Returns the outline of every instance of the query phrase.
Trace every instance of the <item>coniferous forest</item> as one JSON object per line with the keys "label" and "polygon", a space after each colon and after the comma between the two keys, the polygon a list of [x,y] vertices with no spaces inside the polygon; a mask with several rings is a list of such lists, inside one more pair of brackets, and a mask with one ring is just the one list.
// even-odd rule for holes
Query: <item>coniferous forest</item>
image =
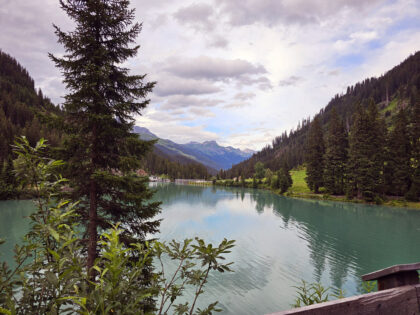
{"label": "coniferous forest", "polygon": [[[329,42],[335,52],[318,59],[307,58],[296,75],[285,76],[286,68],[298,66],[256,58],[242,59],[256,42],[264,48],[277,30],[287,39],[287,50],[307,43],[296,44],[307,24],[321,32],[338,20],[327,16],[327,7],[314,2],[305,9],[320,10],[315,16],[290,1],[213,1],[214,8],[198,2],[184,7],[174,2],[156,9],[150,1],[139,13],[140,4],[124,0],[58,0],[55,9],[68,18],[50,26],[55,47],[44,56],[61,74],[63,98],[51,100],[36,84],[27,70],[7,51],[0,52],[0,314],[150,314],[209,315],[224,311],[228,314],[266,314],[283,308],[309,306],[303,312],[323,314],[323,308],[354,310],[363,313],[416,313],[420,305],[418,252],[420,212],[402,208],[420,208],[420,50],[378,77],[371,77],[346,88],[315,115],[303,118],[293,130],[283,132],[257,153],[253,150],[282,130],[278,120],[271,127],[272,135],[262,126],[281,112],[253,112],[259,100],[265,110],[286,94],[292,103],[300,101],[295,88],[302,84],[306,90],[318,81],[361,77],[391,63],[377,63],[367,70],[349,71],[350,66],[367,67],[368,53],[356,57],[356,47],[379,55],[379,48],[386,48],[379,31],[347,30]],[[338,4],[331,15],[344,18],[354,10],[381,11],[369,18],[384,18],[398,2],[372,8],[358,2]],[[231,31],[238,26],[240,46],[226,33],[221,36],[222,26]],[[151,44],[143,49],[143,17]],[[413,30],[410,16],[396,28]],[[315,108],[321,90],[311,95]],[[211,56],[199,56],[200,49],[215,53]],[[15,3],[9,2],[6,10],[0,10],[0,19]],[[300,77],[300,72],[313,70],[315,74]],[[230,59],[221,58],[220,49],[225,49]],[[325,32],[318,40],[325,47]],[[294,18],[293,31],[285,32]],[[258,36],[247,37],[242,34],[255,32]],[[22,63],[32,69],[23,54]],[[208,243],[205,238],[218,240],[217,244]],[[405,50],[413,51],[411,40]],[[278,58],[269,52],[264,58]],[[194,43],[201,31],[205,36]],[[210,298],[201,298],[205,291]]]}
{"label": "coniferous forest", "polygon": [[297,128],[274,139],[271,146],[267,146],[247,160],[234,166],[222,174],[223,177],[232,178],[239,176],[252,177],[254,173],[254,165],[259,162],[272,171],[276,171],[286,164],[288,170],[304,165],[306,169],[306,181],[310,189],[317,194],[322,187],[324,192],[334,195],[345,195],[349,198],[356,198],[378,202],[387,196],[395,196],[404,197],[408,200],[416,201],[420,199],[419,180],[419,160],[420,84],[420,52],[418,52],[379,78],[371,78],[348,88],[345,94],[336,96],[313,118],[302,119]]}

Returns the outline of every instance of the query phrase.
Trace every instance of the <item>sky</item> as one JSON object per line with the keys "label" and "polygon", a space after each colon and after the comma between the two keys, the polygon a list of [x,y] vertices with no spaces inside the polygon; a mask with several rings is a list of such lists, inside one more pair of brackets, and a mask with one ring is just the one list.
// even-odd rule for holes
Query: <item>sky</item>
{"label": "sky", "polygon": [[[344,93],[347,87],[372,76],[380,76],[420,49],[420,0],[209,0],[205,1],[185,0],[131,0],[131,7],[136,8],[136,21],[144,24],[137,41],[141,47],[137,56],[126,62],[133,74],[147,74],[146,80],[158,82],[150,98],[152,103],[136,118],[136,124],[147,128],[160,137],[180,143],[215,140],[222,145],[258,150],[270,143],[273,138],[293,128],[304,118],[312,117],[324,107],[334,95]],[[16,58],[29,72],[38,87],[57,104],[61,103],[66,92],[60,72],[48,57],[48,53],[61,54],[63,49],[57,41],[52,24],[56,24],[66,30],[72,30],[73,24],[60,8],[57,0],[0,0],[0,49]]]}

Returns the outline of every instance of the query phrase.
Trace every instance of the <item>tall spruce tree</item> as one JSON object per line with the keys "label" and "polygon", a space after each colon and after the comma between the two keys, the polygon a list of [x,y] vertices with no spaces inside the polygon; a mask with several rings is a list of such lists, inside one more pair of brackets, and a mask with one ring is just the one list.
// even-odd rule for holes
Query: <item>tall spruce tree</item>
{"label": "tall spruce tree", "polygon": [[329,193],[336,194],[344,194],[344,181],[347,159],[347,150],[348,144],[346,131],[343,122],[338,115],[334,107],[331,112],[330,121],[326,141],[326,150],[324,162],[324,186]]}
{"label": "tall spruce tree", "polygon": [[316,193],[319,193],[319,188],[323,186],[323,171],[324,153],[325,149],[324,144],[322,127],[318,116],[316,116],[311,124],[308,135],[306,146],[305,158],[306,166],[306,170],[307,176],[305,179],[310,189]]}
{"label": "tall spruce tree", "polygon": [[384,160],[383,148],[384,144],[384,134],[385,130],[383,120],[379,118],[379,114],[373,101],[370,101],[367,112],[361,105],[358,105],[353,118],[353,123],[351,129],[349,143],[349,160],[347,164],[347,172],[348,178],[347,191],[350,196],[357,195],[358,198],[362,198],[368,201],[373,201],[376,196],[382,192],[382,176]]}
{"label": "tall spruce tree", "polygon": [[387,187],[386,192],[391,195],[404,196],[410,187],[411,175],[410,158],[411,160],[411,146],[410,139],[408,136],[408,124],[405,109],[400,109],[395,121],[394,128],[389,135],[386,165],[386,185]]}
{"label": "tall spruce tree", "polygon": [[142,28],[142,24],[134,23],[134,10],[129,8],[129,0],[100,0],[60,0],[61,7],[75,23],[75,29],[70,32],[63,32],[58,26],[54,26],[59,43],[63,44],[66,54],[61,58],[50,54],[50,57],[62,71],[68,93],[65,97],[64,108],[64,117],[61,121],[61,128],[67,132],[61,152],[62,159],[68,162],[67,176],[71,186],[71,199],[79,201],[78,208],[81,222],[86,225],[87,249],[87,268],[93,278],[95,272],[91,269],[98,250],[97,240],[99,228],[108,228],[120,221],[127,232],[121,238],[127,245],[135,239],[143,240],[148,233],[153,233],[158,230],[159,222],[153,218],[159,212],[159,202],[146,202],[152,195],[144,179],[134,176],[133,171],[140,167],[140,159],[149,148],[150,144],[139,140],[137,135],[132,132],[134,120],[133,115],[140,113],[149,103],[147,96],[154,86],[155,82],[145,82],[146,75],[130,75],[128,69],[122,66],[128,58],[136,56],[139,47],[135,41]]}
{"label": "tall spruce tree", "polygon": [[417,90],[417,92],[413,98],[414,104],[413,112],[411,116],[411,142],[412,146],[411,171],[411,185],[409,190],[406,196],[407,199],[414,201],[420,200],[420,94]]}

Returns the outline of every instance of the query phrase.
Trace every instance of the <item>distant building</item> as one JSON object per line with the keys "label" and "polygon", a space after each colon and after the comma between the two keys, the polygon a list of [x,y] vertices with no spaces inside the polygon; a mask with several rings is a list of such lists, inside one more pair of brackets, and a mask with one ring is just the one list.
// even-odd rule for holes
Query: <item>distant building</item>
{"label": "distant building", "polygon": [[136,171],[136,174],[141,177],[145,177],[149,175],[148,174],[145,170],[141,169],[140,169]]}

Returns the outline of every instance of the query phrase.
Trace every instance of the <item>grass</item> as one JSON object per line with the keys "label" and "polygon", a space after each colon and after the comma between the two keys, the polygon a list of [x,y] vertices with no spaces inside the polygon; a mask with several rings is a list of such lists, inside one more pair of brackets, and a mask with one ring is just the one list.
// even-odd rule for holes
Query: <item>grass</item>
{"label": "grass", "polygon": [[380,111],[383,115],[384,114],[388,111],[392,112],[391,113],[395,111],[396,108],[398,103],[398,99],[396,98],[395,98],[388,104],[389,105]]}
{"label": "grass", "polygon": [[311,192],[305,180],[306,174],[306,169],[302,168],[298,169],[295,169],[290,171],[293,182],[293,183],[292,187],[287,190],[291,193],[306,194],[311,194]]}
{"label": "grass", "polygon": [[[308,199],[329,200],[334,201],[340,201],[358,203],[366,203],[361,200],[357,199],[353,199],[349,200],[344,196],[337,196],[322,194],[323,188],[320,189],[321,193],[320,194],[316,194],[311,191],[307,185],[305,180],[306,174],[306,168],[300,167],[290,171],[293,182],[292,187],[287,191],[286,196],[293,197],[303,198]],[[411,202],[401,199],[394,200],[390,200],[384,201],[382,205],[396,207],[404,207],[420,210],[420,202]]]}

